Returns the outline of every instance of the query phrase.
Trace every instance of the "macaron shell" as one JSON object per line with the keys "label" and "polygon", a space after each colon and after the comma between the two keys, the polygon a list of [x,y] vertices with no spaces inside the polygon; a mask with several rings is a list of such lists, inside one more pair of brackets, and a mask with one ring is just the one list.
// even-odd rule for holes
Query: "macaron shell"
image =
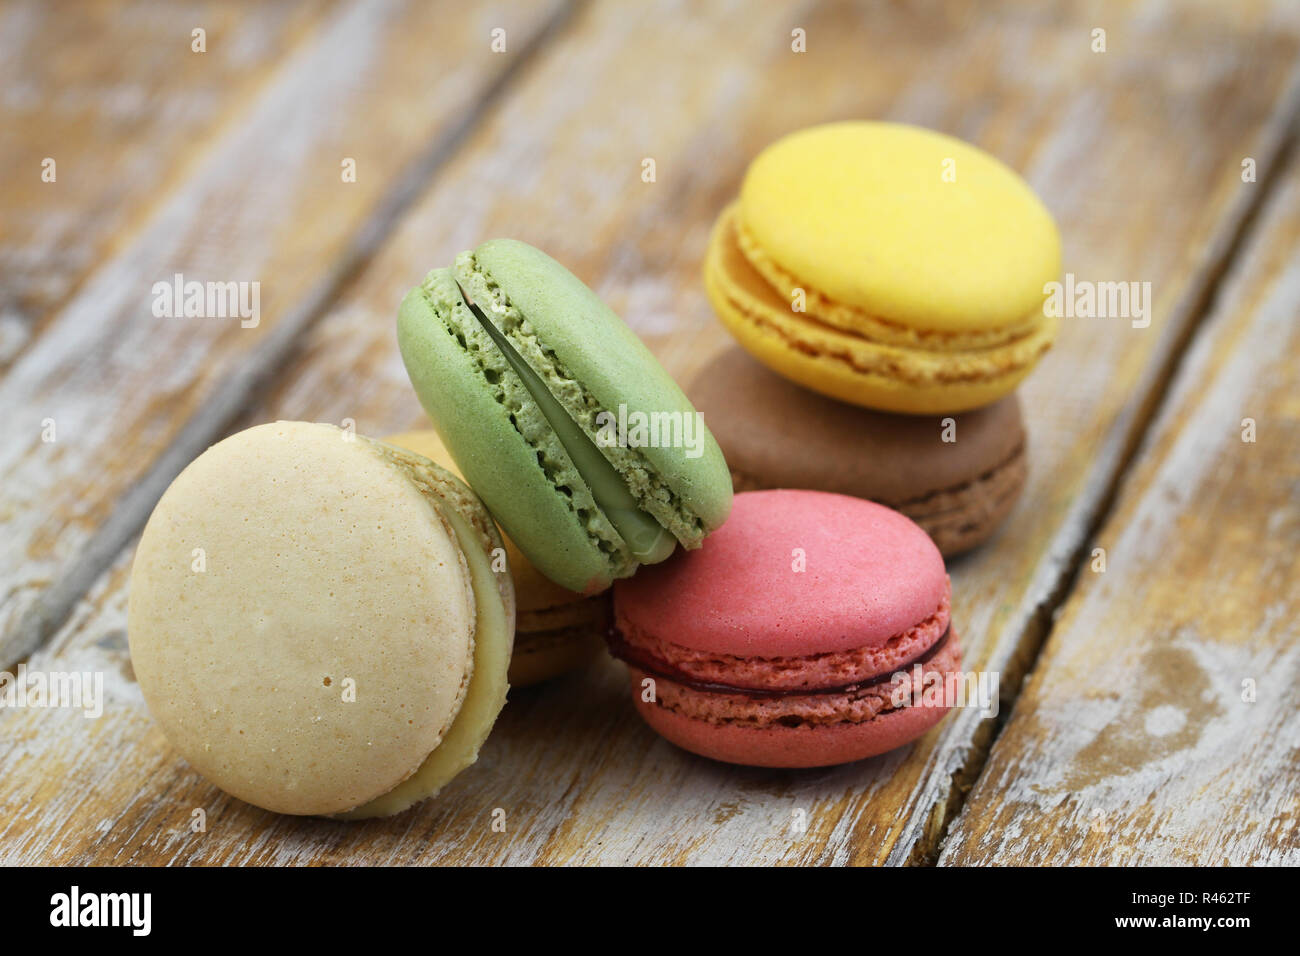
{"label": "macaron shell", "polygon": [[991,349],[1029,335],[1042,321],[1042,310],[1038,308],[1018,322],[1003,326],[957,330],[940,330],[914,327],[883,318],[830,298],[817,288],[783,270],[742,226],[736,202],[723,213],[730,225],[731,239],[749,265],[784,302],[800,306],[803,312],[818,322],[883,344],[920,349],[945,349],[953,351]]}
{"label": "macaron shell", "polygon": [[750,165],[739,196],[743,226],[781,267],[834,299],[890,320],[920,328],[960,331],[1011,325],[1042,306],[1044,284],[1056,280],[1060,270],[1060,237],[1050,214],[1021,177],[990,154],[951,136],[905,124],[852,121],[813,127],[793,133],[768,147]]}
{"label": "macaron shell", "polygon": [[[586,600],[582,595],[556,584],[539,571],[508,536],[503,536],[503,544],[513,581],[517,610],[521,616],[531,612]],[[423,429],[386,436],[383,441],[418,454],[450,472],[461,480],[465,480],[449,451],[435,430]]]}
{"label": "macaron shell", "polygon": [[[896,508],[898,503],[959,487],[1011,460],[1026,443],[1019,400],[1014,394],[981,409],[956,415],[911,416],[879,412],[826,398],[779,377],[738,348],[729,348],[702,367],[689,392],[719,438],[732,471],[754,476],[772,488],[805,488],[869,498]],[[798,430],[789,428],[790,421],[800,422]]]}
{"label": "macaron shell", "polygon": [[1012,458],[968,483],[949,491],[935,492],[920,499],[903,503],[899,508],[927,532],[945,557],[960,554],[985,542],[995,533],[1014,508],[1027,481],[1028,469],[1027,454],[1023,446]]}
{"label": "macaron shell", "polygon": [[521,613],[518,618],[520,631],[536,632],[556,630],[582,626],[597,629],[607,626],[610,619],[611,595],[609,591],[574,602],[569,602]]}
{"label": "macaron shell", "polygon": [[598,655],[603,643],[603,629],[587,624],[549,631],[536,631],[519,634],[511,665],[511,679],[517,686],[526,687],[550,680],[584,666]]}
{"label": "macaron shell", "polygon": [[739,656],[684,647],[672,639],[676,635],[656,636],[637,627],[623,614],[617,620],[617,634],[611,635],[616,654],[633,666],[664,674],[667,680],[694,682],[712,688],[741,688],[759,692],[781,691],[791,694],[820,693],[821,689],[870,682],[923,657],[943,641],[950,628],[951,612],[947,595],[931,615],[882,643],[864,645],[846,650],[798,656]]}
{"label": "macaron shell", "polygon": [[[741,765],[794,769],[837,765],[871,757],[893,750],[921,736],[938,723],[951,707],[941,706],[907,707],[882,714],[870,720],[854,723],[776,725],[761,728],[690,718],[643,699],[640,673],[632,671],[632,688],[636,709],[649,726],[667,740],[688,751],[714,760]],[[932,669],[947,674],[960,668],[961,654],[955,640],[950,638],[950,646],[934,659]]]}
{"label": "macaron shell", "polygon": [[791,310],[791,302],[781,297],[746,260],[735,241],[733,215],[729,210],[717,220],[706,255],[704,274],[706,291],[718,317],[744,349],[772,370],[805,387],[838,400],[883,411],[913,414],[955,413],[985,406],[1008,394],[1024,379],[1055,336],[1057,321],[1047,316],[1032,326],[1029,334],[1006,344],[983,349],[944,350],[941,338],[929,337],[926,349],[879,343],[808,318]]}
{"label": "macaron shell", "polygon": [[346,819],[362,819],[395,814],[433,796],[476,760],[506,702],[514,632],[515,608],[511,575],[493,570],[493,552],[503,545],[495,525],[471,491],[456,478],[425,460],[375,441],[374,445],[410,471],[413,477],[437,500],[441,513],[452,528],[464,554],[473,585],[476,614],[473,667],[461,707],[443,739],[411,776],[380,796],[338,817]]}
{"label": "macaron shell", "polygon": [[[630,555],[603,550],[598,543],[601,536],[617,538],[613,528],[601,518],[589,491],[554,435],[543,450],[525,438],[518,419],[528,411],[521,384],[513,392],[499,393],[511,379],[504,359],[483,333],[476,339],[462,330],[477,325],[461,298],[449,269],[435,270],[403,299],[398,316],[398,340],[403,359],[415,390],[469,484],[487,504],[507,535],[521,545],[550,579],[575,592],[596,593],[608,587],[616,575],[630,571]],[[548,431],[543,423],[533,422],[529,431],[540,436]],[[496,385],[485,376],[487,362]]]}
{"label": "macaron shell", "polygon": [[730,519],[696,552],[682,552],[662,564],[641,569],[636,577],[619,582],[615,592],[616,619],[690,649],[754,657],[796,657],[881,644],[933,615],[947,599],[949,585],[942,558],[930,538],[905,516],[870,501],[813,491],[781,490],[737,494]]}
{"label": "macaron shell", "polygon": [[[1014,393],[984,408],[951,416],[918,416],[883,413],[836,401],[801,387],[772,372],[739,348],[728,348],[703,367],[688,392],[710,425],[731,467],[736,492],[781,488],[801,488],[850,495],[880,502],[911,517],[933,538],[944,557],[972,547],[988,537],[1015,504],[1026,478],[1026,441],[1019,401]],[[798,429],[788,428],[790,420],[801,423]]]}
{"label": "macaron shell", "polygon": [[[595,655],[611,616],[609,592],[587,597],[563,588],[546,578],[506,536],[497,542],[505,550],[517,608],[514,645],[509,658],[509,685],[522,688],[551,679],[584,664]],[[419,455],[460,478],[455,462],[435,430],[424,429],[387,436],[383,441],[387,444]],[[476,688],[471,684],[470,695]]]}
{"label": "macaron shell", "polygon": [[[616,414],[621,404],[629,411],[655,412],[694,417],[695,411],[685,395],[632,330],[584,283],[548,255],[527,244],[508,239],[487,240],[473,251],[473,268],[487,275],[526,319],[539,342],[603,410]],[[649,446],[636,449],[653,474],[653,480],[666,486],[700,522],[699,537],[721,524],[729,512],[732,494],[725,461],[707,427],[699,437],[699,451],[669,446]],[[623,472],[618,459],[610,459]],[[683,540],[691,547],[699,541]]]}
{"label": "macaron shell", "polygon": [[134,671],[148,705],[173,746],[204,776],[238,798],[279,813],[327,814],[345,811],[387,792],[411,775],[440,744],[460,710],[473,666],[475,601],[465,557],[443,516],[400,469],[367,443],[328,425],[282,422],[253,427],[213,446],[186,468],[162,497],[145,528],[132,568],[128,632]]}

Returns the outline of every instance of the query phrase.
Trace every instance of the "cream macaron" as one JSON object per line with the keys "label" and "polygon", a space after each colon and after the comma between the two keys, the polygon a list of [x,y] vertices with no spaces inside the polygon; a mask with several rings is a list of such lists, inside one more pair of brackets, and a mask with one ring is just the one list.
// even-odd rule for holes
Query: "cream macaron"
{"label": "cream macaron", "polygon": [[201,774],[228,794],[280,813],[364,817],[394,814],[435,793],[474,761],[505,701],[514,621],[513,581],[492,569],[491,555],[503,544],[480,501],[459,480],[420,457],[325,424],[278,422],[244,430],[209,448],[180,474],[158,502],[137,548],[130,583],[128,634],[134,671],[150,710],[173,747]]}

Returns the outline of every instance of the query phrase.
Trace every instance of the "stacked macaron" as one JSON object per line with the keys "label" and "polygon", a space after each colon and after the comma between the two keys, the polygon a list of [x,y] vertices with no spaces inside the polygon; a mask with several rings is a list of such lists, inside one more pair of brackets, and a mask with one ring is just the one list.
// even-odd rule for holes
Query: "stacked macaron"
{"label": "stacked macaron", "polygon": [[906,743],[936,723],[952,703],[921,688],[945,684],[962,666],[943,557],[982,541],[1010,509],[1025,479],[1024,434],[1013,390],[1051,341],[1055,327],[1041,312],[1042,287],[1059,269],[1059,242],[1050,217],[1019,177],[987,155],[940,134],[890,124],[844,123],[800,132],[768,148],[750,168],[739,201],[718,220],[704,272],[711,301],[745,350],[718,356],[696,386],[697,403],[721,441],[633,332],[578,278],[541,251],[515,240],[490,240],[427,275],[400,304],[397,341],[412,384],[435,429],[374,441],[325,425],[286,421],[247,429],[206,450],[167,489],[145,528],[132,570],[128,636],[140,688],[165,734],[198,771],[235,796],[278,812],[355,818],[395,813],[437,792],[474,761],[505,701],[509,681],[531,684],[581,664],[600,635],[628,666],[636,705],[650,727],[684,748],[722,761],[778,767],[818,766],[860,759]]}
{"label": "stacked macaron", "polygon": [[947,136],[895,123],[839,123],[798,132],[766,149],[750,166],[738,201],[723,212],[714,229],[703,273],[716,312],[746,352],[727,350],[702,369],[691,394],[726,454],[737,495],[731,517],[701,551],[675,557],[616,585],[611,651],[628,664],[636,706],[650,727],[687,750],[724,761],[775,767],[819,766],[861,759],[905,744],[935,724],[955,701],[950,693],[923,694],[922,687],[955,687],[963,655],[951,625],[950,589],[943,559],[985,541],[1010,510],[1026,481],[1025,435],[1014,389],[1052,342],[1056,323],[1042,312],[1044,287],[1059,271],[1060,242],[1050,215],[1021,179],[992,157]]}
{"label": "stacked macaron", "polygon": [[931,131],[893,123],[842,122],[799,131],[769,146],[749,166],[738,201],[724,210],[714,229],[704,268],[706,289],[718,315],[737,340],[766,370],[738,355],[723,355],[701,373],[692,394],[727,455],[738,488],[803,487],[851,494],[887,503],[917,520],[949,556],[987,539],[1007,514],[1025,482],[1025,439],[1014,389],[1053,341],[1056,322],[1043,311],[1044,285],[1058,278],[1061,244],[1051,216],[1023,180],[996,159],[959,140]]}

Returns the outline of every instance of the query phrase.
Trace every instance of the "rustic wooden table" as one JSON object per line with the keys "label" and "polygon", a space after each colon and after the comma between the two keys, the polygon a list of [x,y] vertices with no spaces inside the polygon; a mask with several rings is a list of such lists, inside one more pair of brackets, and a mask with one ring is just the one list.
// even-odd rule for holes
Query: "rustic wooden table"
{"label": "rustic wooden table", "polygon": [[[41,4],[0,5],[0,405],[8,428],[0,448],[0,668],[105,672],[106,712],[93,721],[72,710],[0,709],[0,862],[62,864],[640,863],[843,864],[1300,863],[1300,149],[1300,9],[1294,3],[719,3],[521,2],[464,3]],[[1023,389],[1033,450],[1028,491],[1000,536],[950,567],[968,666],[1002,673],[1002,713],[993,721],[962,709],[908,750],[815,773],[732,768],[691,757],[653,736],[632,712],[615,663],[514,695],[478,764],[438,800],[394,819],[352,824],[274,816],[223,796],[170,752],[133,683],[125,636],[125,598],[134,539],[163,487],[201,449],[233,430],[276,418],[355,422],[362,433],[385,434],[423,423],[396,350],[393,316],[402,293],[429,268],[488,236],[515,235],[545,248],[596,286],[683,382],[727,341],[702,292],[699,266],[708,228],[757,150],[787,130],[847,116],[904,119],[970,139],[1022,171],[1060,220],[1067,271],[1090,280],[1151,282],[1151,321],[1074,319]],[[174,275],[261,283],[261,322],[152,317],[151,286]],[[492,830],[493,808],[506,810],[506,832]]]}

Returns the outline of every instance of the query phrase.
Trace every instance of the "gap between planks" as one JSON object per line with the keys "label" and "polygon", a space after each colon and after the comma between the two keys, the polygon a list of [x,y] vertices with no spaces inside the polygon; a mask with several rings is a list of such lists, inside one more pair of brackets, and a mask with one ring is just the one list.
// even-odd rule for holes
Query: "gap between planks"
{"label": "gap between planks", "polygon": [[563,0],[556,12],[529,37],[515,56],[488,81],[470,109],[451,125],[438,131],[424,150],[411,161],[357,229],[338,259],[300,300],[288,309],[258,349],[220,382],[141,479],[121,495],[112,511],[83,548],[33,602],[4,646],[0,667],[15,665],[43,646],[68,618],[79,601],[141,529],[164,491],[184,468],[216,440],[244,409],[265,391],[273,373],[290,357],[298,342],[375,255],[409,209],[536,56],[568,26],[585,0]]}
{"label": "gap between planks", "polygon": [[[1261,146],[1263,177],[1252,188],[1240,190],[1231,210],[1213,237],[1188,289],[1178,298],[1170,323],[1125,408],[1109,432],[1097,457],[1096,471],[1064,523],[1062,533],[1018,612],[1018,635],[1005,658],[1003,704],[996,719],[971,731],[969,753],[952,772],[947,795],[935,789],[933,801],[918,800],[918,809],[904,825],[903,832],[917,836],[913,844],[901,839],[886,864],[934,866],[946,841],[950,824],[957,818],[968,794],[982,773],[994,746],[1012,716],[1021,687],[1032,671],[1054,628],[1055,618],[1075,588],[1089,548],[1113,510],[1134,463],[1170,395],[1170,389],[1195,337],[1212,313],[1225,279],[1256,227],[1263,209],[1275,194],[1300,132],[1300,65],[1266,128]],[[960,711],[956,719],[967,719],[967,711]],[[931,774],[932,781],[946,775]]]}

